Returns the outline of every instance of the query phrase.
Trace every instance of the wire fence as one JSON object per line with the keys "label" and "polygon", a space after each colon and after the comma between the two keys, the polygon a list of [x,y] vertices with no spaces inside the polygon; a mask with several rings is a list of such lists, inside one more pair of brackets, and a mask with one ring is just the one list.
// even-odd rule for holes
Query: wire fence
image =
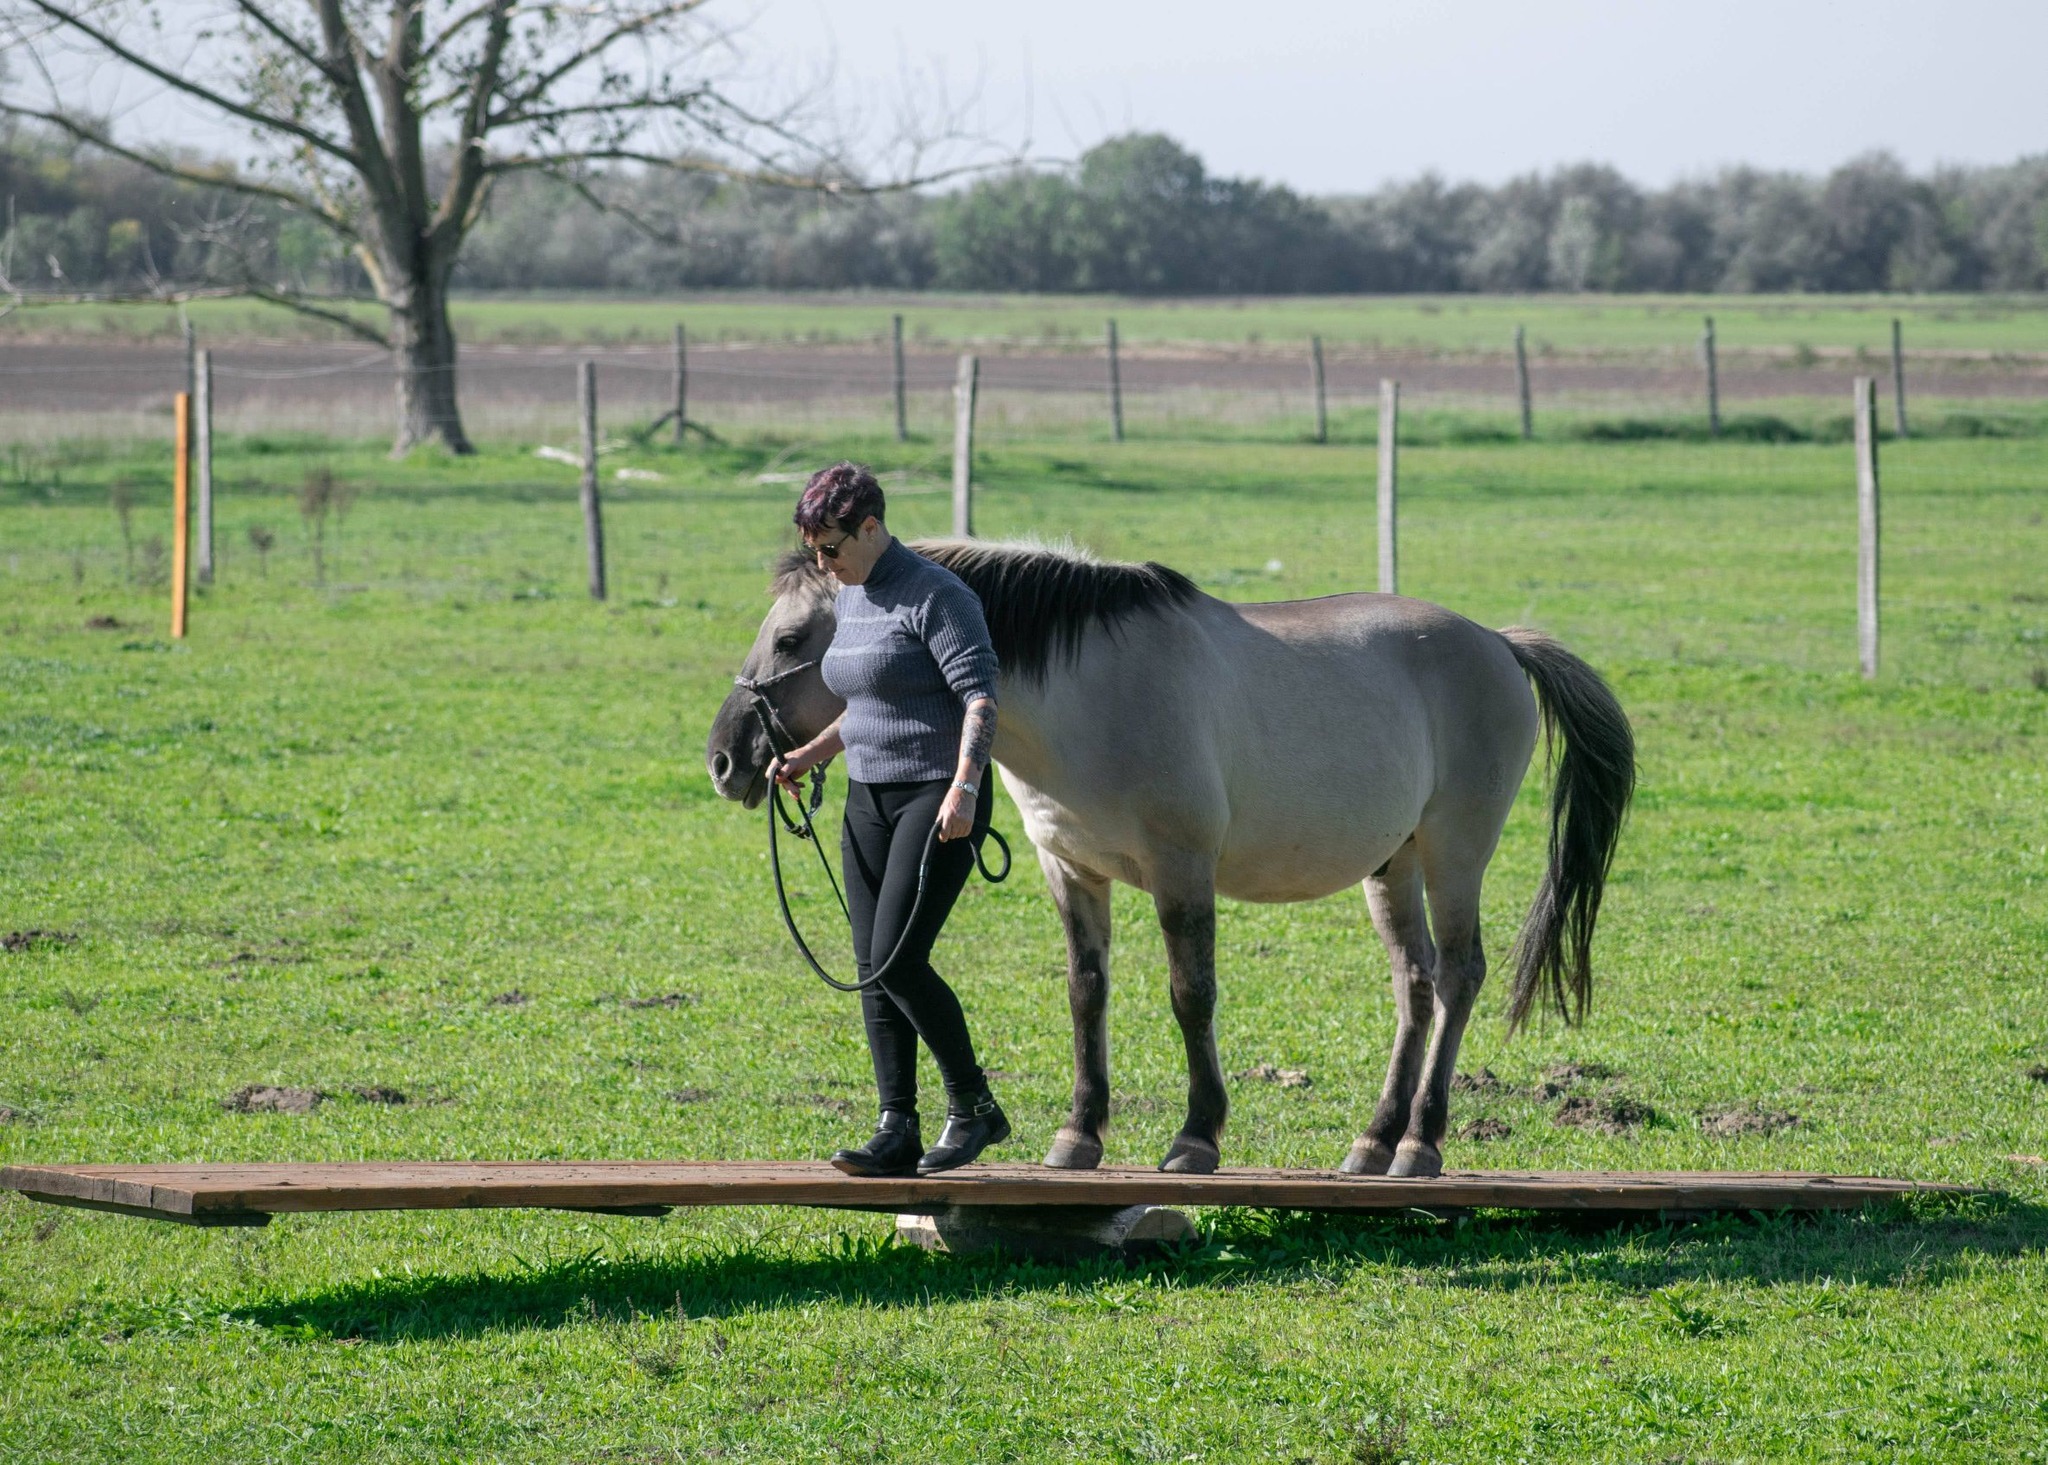
{"label": "wire fence", "polygon": [[[1519,426],[1521,389],[1514,357],[1326,349],[1319,370],[1308,342],[1296,349],[1122,350],[1115,379],[1124,428],[1137,436],[1211,435],[1258,426],[1314,434],[1318,381],[1331,436],[1371,438],[1381,380],[1400,380],[1406,420],[1434,412],[1463,414],[1507,432]],[[896,366],[890,349],[721,344],[689,347],[686,369],[690,418],[717,431],[771,428],[888,431],[895,425]],[[155,436],[164,432],[173,396],[187,387],[187,354],[177,343],[108,342],[11,343],[0,358],[0,443],[26,445],[68,438]],[[469,347],[458,358],[459,396],[467,429],[478,439],[559,440],[577,425],[576,373],[584,359],[596,363],[601,418],[607,433],[653,421],[675,402],[675,361],[669,348]],[[214,428],[222,434],[311,433],[345,439],[388,435],[393,429],[396,378],[389,353],[360,345],[212,342]],[[1526,369],[1536,431],[1599,419],[1680,418],[1708,424],[1710,409],[1705,362],[1684,352],[1532,357]],[[1101,350],[1050,350],[1034,343],[981,341],[978,431],[984,441],[1029,434],[1113,432],[1111,364]],[[1716,405],[1724,427],[1739,436],[1764,420],[1845,416],[1852,377],[1888,374],[1889,363],[1851,357],[1722,353],[1715,374]],[[1902,361],[1913,398],[1924,405],[1931,428],[1943,412],[1976,414],[2048,404],[2048,360],[1915,354]],[[913,435],[950,436],[957,355],[927,348],[905,352],[901,374],[906,424]]]}

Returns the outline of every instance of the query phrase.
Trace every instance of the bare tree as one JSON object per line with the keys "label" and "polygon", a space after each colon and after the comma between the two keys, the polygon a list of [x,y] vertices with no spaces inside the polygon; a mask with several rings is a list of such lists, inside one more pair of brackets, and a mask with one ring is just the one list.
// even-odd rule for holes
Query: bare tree
{"label": "bare tree", "polygon": [[[0,113],[41,121],[95,147],[184,181],[280,206],[319,222],[358,260],[388,318],[380,330],[333,300],[309,297],[236,258],[234,220],[216,220],[208,237],[233,277],[226,287],[321,319],[393,352],[399,415],[394,454],[435,438],[457,453],[472,451],[460,417],[448,290],[465,238],[480,216],[494,180],[518,171],[565,180],[602,207],[602,170],[637,165],[839,192],[910,186],[960,170],[923,168],[933,143],[958,134],[944,124],[906,131],[888,184],[864,184],[842,147],[818,140],[817,117],[798,106],[752,107],[740,99],[732,31],[705,16],[711,0],[0,0],[0,40],[35,78],[0,95]],[[117,131],[65,96],[86,64],[148,83],[248,128],[258,147],[247,170],[212,169]]]}

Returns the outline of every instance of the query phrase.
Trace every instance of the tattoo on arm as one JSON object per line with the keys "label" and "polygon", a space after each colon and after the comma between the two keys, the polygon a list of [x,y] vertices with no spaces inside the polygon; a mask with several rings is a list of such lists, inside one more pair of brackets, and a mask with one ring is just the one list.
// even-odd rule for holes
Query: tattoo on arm
{"label": "tattoo on arm", "polygon": [[964,721],[961,749],[962,761],[978,769],[986,766],[989,761],[996,732],[996,704],[987,698],[977,700],[967,708]]}

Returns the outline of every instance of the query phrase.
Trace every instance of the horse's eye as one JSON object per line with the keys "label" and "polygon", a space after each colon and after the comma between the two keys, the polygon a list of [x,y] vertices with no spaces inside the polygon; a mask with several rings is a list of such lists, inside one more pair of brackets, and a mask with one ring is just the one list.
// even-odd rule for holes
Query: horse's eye
{"label": "horse's eye", "polygon": [[801,637],[792,634],[778,637],[775,643],[775,650],[779,653],[787,653],[794,652],[801,643]]}

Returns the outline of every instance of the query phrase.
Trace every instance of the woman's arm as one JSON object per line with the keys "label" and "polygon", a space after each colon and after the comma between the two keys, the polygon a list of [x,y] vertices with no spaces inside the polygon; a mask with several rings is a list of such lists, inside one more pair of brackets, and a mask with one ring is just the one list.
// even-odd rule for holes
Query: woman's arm
{"label": "woman's arm", "polygon": [[[959,757],[953,785],[948,791],[939,812],[940,837],[942,841],[963,837],[971,833],[977,797],[985,796],[983,785],[996,731],[997,707],[993,699],[983,696],[971,701],[965,711]],[[973,786],[973,793],[962,785]]]}
{"label": "woman's arm", "polygon": [[769,768],[771,777],[780,782],[793,794],[798,792],[798,779],[812,768],[824,764],[844,750],[841,728],[844,713],[807,743],[785,755],[771,760]]}

